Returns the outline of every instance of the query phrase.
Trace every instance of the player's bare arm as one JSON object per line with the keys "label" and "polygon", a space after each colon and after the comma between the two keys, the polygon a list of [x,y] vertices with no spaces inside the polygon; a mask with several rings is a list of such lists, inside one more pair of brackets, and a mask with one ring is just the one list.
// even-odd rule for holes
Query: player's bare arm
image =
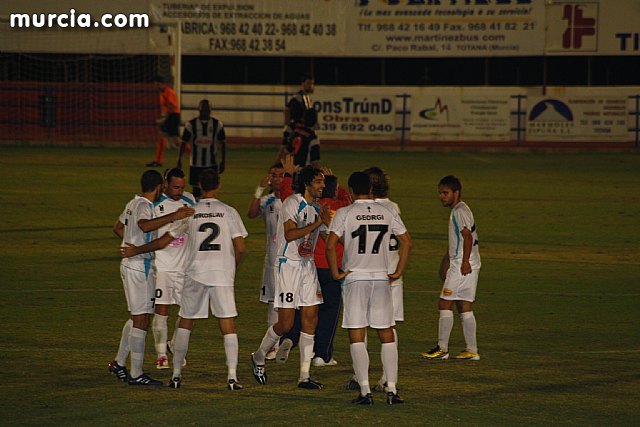
{"label": "player's bare arm", "polygon": [[195,209],[190,207],[180,207],[176,212],[152,219],[142,219],[138,221],[138,225],[142,231],[146,233],[151,231],[156,230],[161,227],[174,221],[180,220],[195,215]]}
{"label": "player's bare arm", "polygon": [[284,232],[286,241],[289,242],[300,239],[301,238],[312,232],[321,226],[323,222],[321,216],[317,216],[316,221],[313,223],[301,228],[297,228],[296,223],[290,220],[284,223]]}
{"label": "player's bare arm", "polygon": [[268,175],[263,178],[260,182],[252,200],[249,207],[248,213],[248,217],[251,219],[255,218],[261,215],[262,211],[260,207],[260,196],[257,195],[270,185],[272,176]]}
{"label": "player's bare arm", "polygon": [[233,241],[235,260],[236,268],[237,268],[241,261],[244,255],[245,251],[245,242],[243,237],[241,236],[240,236],[233,239]]}
{"label": "player's bare arm", "polygon": [[122,224],[118,219],[115,224],[113,228],[114,233],[121,239],[123,238],[124,234],[124,224]]}
{"label": "player's bare arm", "polygon": [[409,233],[405,231],[405,233],[396,237],[398,241],[399,245],[399,259],[398,264],[394,273],[388,275],[391,282],[395,281],[401,277],[406,267],[412,247],[412,242]]}
{"label": "player's bare arm", "polygon": [[335,233],[331,232],[328,237],[326,241],[325,252],[328,264],[331,271],[332,276],[334,280],[341,280],[348,275],[351,271],[340,272],[338,268],[337,254],[336,250],[336,246],[339,241],[338,237]]}
{"label": "player's bare arm", "polygon": [[471,274],[472,270],[470,263],[470,257],[471,251],[473,244],[473,237],[471,232],[468,228],[463,228],[461,232],[463,239],[463,257],[461,267],[461,273],[464,275]]}
{"label": "player's bare arm", "polygon": [[294,163],[294,158],[291,154],[286,154],[282,160],[283,167],[285,174],[293,175],[295,173],[296,167]]}
{"label": "player's bare arm", "polygon": [[450,261],[448,251],[447,251],[443,257],[440,264],[439,275],[442,281],[446,280],[447,271],[448,271],[450,265]]}
{"label": "player's bare arm", "polygon": [[322,221],[323,224],[327,227],[329,227],[332,219],[330,206],[326,205],[320,205],[320,217]]}
{"label": "player's bare arm", "polygon": [[145,253],[150,252],[156,251],[164,248],[170,244],[175,238],[168,232],[161,237],[150,242],[140,246],[136,246],[129,243],[125,243],[125,246],[120,247],[120,255],[124,258],[130,257]]}

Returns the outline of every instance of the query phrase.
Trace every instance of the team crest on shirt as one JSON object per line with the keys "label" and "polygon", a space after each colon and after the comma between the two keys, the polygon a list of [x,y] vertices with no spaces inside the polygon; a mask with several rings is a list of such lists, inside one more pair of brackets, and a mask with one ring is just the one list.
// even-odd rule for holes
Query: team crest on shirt
{"label": "team crest on shirt", "polygon": [[304,214],[303,219],[306,224],[308,217],[308,216],[307,212],[304,212]]}
{"label": "team crest on shirt", "polygon": [[159,205],[159,207],[160,213],[164,213],[164,207],[163,205]]}
{"label": "team crest on shirt", "polygon": [[270,205],[269,208],[269,212],[272,213],[274,212],[274,208],[273,205]]}

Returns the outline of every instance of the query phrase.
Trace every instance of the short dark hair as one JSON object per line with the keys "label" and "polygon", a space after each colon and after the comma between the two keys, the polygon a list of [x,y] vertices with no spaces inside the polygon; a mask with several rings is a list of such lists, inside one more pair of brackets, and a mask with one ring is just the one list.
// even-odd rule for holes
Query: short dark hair
{"label": "short dark hair", "polygon": [[141,179],[141,189],[143,193],[146,193],[154,190],[157,186],[162,185],[163,180],[162,176],[158,171],[154,170],[147,170],[142,174]]}
{"label": "short dark hair", "polygon": [[314,80],[314,78],[312,74],[307,72],[307,73],[302,74],[301,77],[300,82],[303,83],[308,80]]}
{"label": "short dark hair", "polygon": [[457,191],[461,193],[462,187],[462,185],[460,181],[457,177],[452,175],[450,175],[443,177],[440,181],[438,187],[442,186],[450,188],[453,192]]}
{"label": "short dark hair", "polygon": [[220,178],[218,172],[210,168],[203,170],[200,174],[199,180],[200,188],[204,191],[208,191],[215,190],[219,186],[220,182]]}
{"label": "short dark hair", "polygon": [[202,99],[201,101],[200,99],[198,106],[198,110],[199,110],[202,104],[207,104],[211,110],[212,107],[211,102],[207,99]]}
{"label": "short dark hair", "polygon": [[369,175],[363,172],[359,171],[352,173],[348,180],[348,184],[354,195],[367,195],[370,193],[371,185]]}
{"label": "short dark hair", "polygon": [[179,168],[171,168],[173,169],[168,169],[165,174],[165,180],[168,184],[174,178],[185,178],[185,173]]}
{"label": "short dark hair", "polygon": [[276,162],[270,166],[269,170],[274,169],[282,169],[283,167],[283,166],[282,162]]}
{"label": "short dark hair", "polygon": [[305,110],[303,116],[304,125],[308,127],[314,127],[317,122],[317,112],[314,108],[310,108]]}
{"label": "short dark hair", "polygon": [[374,197],[383,198],[387,197],[389,192],[389,177],[384,170],[377,166],[373,166],[363,171],[364,173],[368,174],[371,182],[371,191]]}
{"label": "short dark hair", "polygon": [[333,175],[325,175],[325,187],[323,191],[323,198],[334,198],[337,192],[338,182],[338,178]]}
{"label": "short dark hair", "polygon": [[306,166],[300,171],[298,181],[298,191],[303,194],[307,185],[311,185],[311,183],[316,176],[323,174],[322,170],[309,165],[310,166]]}

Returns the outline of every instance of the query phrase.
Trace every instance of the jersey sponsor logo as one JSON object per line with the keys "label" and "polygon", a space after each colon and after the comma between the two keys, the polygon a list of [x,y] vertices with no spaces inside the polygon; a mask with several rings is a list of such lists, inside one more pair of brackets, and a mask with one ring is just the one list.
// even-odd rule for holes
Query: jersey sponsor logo
{"label": "jersey sponsor logo", "polygon": [[186,241],[186,238],[183,234],[172,241],[169,246],[172,247],[180,247],[184,245]]}
{"label": "jersey sponsor logo", "polygon": [[193,218],[196,219],[205,218],[209,218],[224,217],[224,213],[220,212],[215,212],[211,213],[199,213],[195,214]]}
{"label": "jersey sponsor logo", "polygon": [[442,292],[443,296],[451,296],[452,294],[452,290],[448,288],[444,288]]}
{"label": "jersey sponsor logo", "polygon": [[383,220],[384,220],[384,215],[380,214],[372,214],[370,215],[356,215],[356,220],[361,221]]}
{"label": "jersey sponsor logo", "polygon": [[210,145],[214,142],[213,141],[212,139],[197,139],[195,142],[195,144],[200,145]]}

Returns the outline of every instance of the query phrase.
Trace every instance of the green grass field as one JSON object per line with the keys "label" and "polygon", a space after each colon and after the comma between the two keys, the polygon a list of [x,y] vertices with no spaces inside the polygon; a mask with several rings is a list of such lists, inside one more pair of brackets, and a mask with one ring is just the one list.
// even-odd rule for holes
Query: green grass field
{"label": "green grass field", "polygon": [[[287,365],[268,364],[269,384],[261,387],[252,379],[248,356],[257,347],[266,327],[266,307],[257,300],[263,257],[263,224],[246,218],[246,209],[256,186],[275,154],[274,150],[232,149],[219,198],[239,210],[249,231],[247,255],[236,277],[240,350],[239,378],[246,388],[238,392],[227,392],[222,339],[214,319],[195,323],[181,390],[132,388],[115,380],[105,369],[114,356],[127,311],[119,274],[118,240],[110,230],[127,201],[138,191],[139,177],[153,149],[54,148],[0,147],[0,166],[4,182],[0,196],[3,218],[0,252],[2,263],[0,353],[4,361],[0,424],[113,425],[283,425],[287,424],[350,425],[630,425],[638,423],[640,390],[640,157],[637,153],[613,154],[434,153],[426,152],[323,152],[324,160],[345,183],[349,173],[375,164],[386,168],[392,178],[391,198],[398,202],[415,245],[405,280],[405,322],[398,326],[400,359],[399,383],[406,405],[387,407],[379,394],[374,407],[353,407],[350,403],[356,392],[341,389],[351,373],[346,333],[339,329],[336,339],[336,367],[312,368],[312,375],[325,384],[324,391],[297,390],[297,349]],[[440,206],[435,186],[441,177],[452,172],[463,180],[463,197],[475,212],[483,264],[475,308],[481,362],[430,362],[419,359],[418,352],[430,349],[437,341],[437,299],[441,285],[436,271],[445,248],[449,210]],[[154,369],[153,337],[148,334],[145,369],[166,382],[171,372]],[[380,376],[379,346],[370,334],[371,383]],[[458,318],[451,339],[452,352],[465,347]]]}

